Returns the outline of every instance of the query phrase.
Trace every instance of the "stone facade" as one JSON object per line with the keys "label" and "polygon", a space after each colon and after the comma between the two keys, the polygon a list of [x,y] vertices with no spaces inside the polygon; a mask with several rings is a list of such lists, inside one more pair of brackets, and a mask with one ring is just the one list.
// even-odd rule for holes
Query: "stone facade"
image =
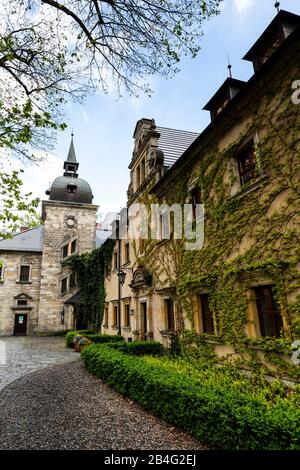
{"label": "stone facade", "polygon": [[[63,256],[63,247],[72,241],[76,241],[76,253],[80,254],[92,250],[95,246],[95,229],[97,206],[90,204],[85,204],[67,203],[52,201],[43,201],[44,239],[41,267],[40,302],[39,307],[39,319],[37,329],[38,332],[42,332],[62,329],[62,311],[65,317],[63,326],[69,329],[74,328],[74,319],[69,314],[65,316],[64,307],[64,303],[78,291],[77,287],[67,286],[67,293],[61,293],[61,283],[64,278],[68,278],[68,285],[71,273],[69,269],[62,266]],[[68,220],[73,220],[75,224],[70,227],[68,225]]]}
{"label": "stone facade", "polygon": [[[27,327],[26,331],[28,335],[33,334],[37,327],[38,322],[39,302],[39,297],[41,274],[41,253],[6,252],[0,252],[0,260],[2,263],[2,268],[3,272],[0,284],[0,336],[7,336],[14,335],[15,315],[24,315],[27,321]],[[23,265],[30,266],[30,271],[29,280],[25,282],[20,281],[20,267]],[[19,302],[28,305],[18,305]]]}

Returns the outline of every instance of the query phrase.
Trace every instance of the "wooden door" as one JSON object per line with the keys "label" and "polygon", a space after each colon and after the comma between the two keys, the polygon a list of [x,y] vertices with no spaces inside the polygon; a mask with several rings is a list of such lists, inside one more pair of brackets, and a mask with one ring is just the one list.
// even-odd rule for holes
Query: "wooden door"
{"label": "wooden door", "polygon": [[26,336],[27,330],[27,314],[16,314],[15,316],[14,335],[17,336]]}

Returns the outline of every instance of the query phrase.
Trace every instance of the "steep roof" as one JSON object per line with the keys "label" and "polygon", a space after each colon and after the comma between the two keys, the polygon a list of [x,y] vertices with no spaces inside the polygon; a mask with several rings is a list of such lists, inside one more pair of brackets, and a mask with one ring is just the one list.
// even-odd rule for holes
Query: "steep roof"
{"label": "steep roof", "polygon": [[164,154],[164,162],[165,166],[170,167],[175,163],[178,159],[196,139],[199,135],[198,133],[157,126],[156,129],[160,136],[158,140],[158,148],[162,150]]}
{"label": "steep roof", "polygon": [[269,71],[280,58],[284,58],[284,52],[287,48],[291,47],[296,40],[300,38],[300,24],[273,53],[269,59],[261,67],[245,84],[238,94],[233,97],[226,107],[199,135],[193,143],[177,160],[169,171],[164,174],[155,185],[151,188],[150,193],[157,194],[165,188],[180,171],[183,166],[189,162],[197,148],[199,148],[204,139],[215,129],[219,127],[223,120],[228,118],[228,116],[232,113],[235,106],[242,101],[253,88],[255,86],[262,82],[265,73]]}
{"label": "steep roof", "polygon": [[74,145],[73,139],[73,135],[72,134],[70,146],[67,158],[67,162],[77,163],[76,155]]}
{"label": "steep roof", "polygon": [[38,252],[42,252],[43,248],[44,227],[42,225],[38,227],[33,229],[32,229],[16,234],[13,238],[9,239],[4,239],[0,240],[0,251],[19,251]]}
{"label": "steep roof", "polygon": [[96,248],[100,247],[111,235],[111,230],[99,229],[97,229],[96,232]]}

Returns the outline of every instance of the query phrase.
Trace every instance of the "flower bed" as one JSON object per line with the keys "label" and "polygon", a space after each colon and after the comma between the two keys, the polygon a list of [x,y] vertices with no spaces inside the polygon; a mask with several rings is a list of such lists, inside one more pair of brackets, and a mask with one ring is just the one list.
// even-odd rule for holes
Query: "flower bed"
{"label": "flower bed", "polygon": [[130,397],[146,409],[193,434],[202,442],[215,448],[253,450],[300,449],[300,411],[298,407],[299,391],[285,395],[281,390],[275,398],[267,395],[261,385],[261,393],[258,393],[259,387],[252,394],[250,386],[243,387],[243,380],[246,384],[247,378],[236,375],[236,382],[231,384],[229,379],[220,369],[212,368],[201,373],[189,365],[168,358],[146,357],[134,357],[108,345],[92,345],[84,349],[81,355],[87,370],[123,394]]}
{"label": "flower bed", "polygon": [[108,335],[96,333],[90,330],[79,330],[75,331],[72,331],[66,334],[66,346],[69,348],[74,348],[74,338],[78,335],[80,335],[88,339],[93,343],[106,343],[113,342],[124,341],[123,337],[119,335]]}

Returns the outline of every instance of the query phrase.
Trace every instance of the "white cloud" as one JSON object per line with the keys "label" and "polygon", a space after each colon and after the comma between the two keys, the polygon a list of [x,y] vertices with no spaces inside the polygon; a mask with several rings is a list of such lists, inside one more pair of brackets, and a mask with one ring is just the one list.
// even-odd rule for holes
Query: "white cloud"
{"label": "white cloud", "polygon": [[19,170],[21,169],[25,172],[20,175],[20,177],[23,181],[22,192],[24,194],[32,192],[32,198],[40,198],[42,201],[48,198],[45,194],[45,192],[48,188],[50,183],[58,176],[63,174],[63,161],[57,157],[57,155],[49,153],[45,154],[41,152],[39,157],[45,156],[45,159],[37,164],[24,165],[19,160],[1,160],[1,170],[10,173],[14,170]]}
{"label": "white cloud", "polygon": [[233,6],[235,11],[243,18],[245,17],[245,16],[255,3],[255,0],[233,0]]}

